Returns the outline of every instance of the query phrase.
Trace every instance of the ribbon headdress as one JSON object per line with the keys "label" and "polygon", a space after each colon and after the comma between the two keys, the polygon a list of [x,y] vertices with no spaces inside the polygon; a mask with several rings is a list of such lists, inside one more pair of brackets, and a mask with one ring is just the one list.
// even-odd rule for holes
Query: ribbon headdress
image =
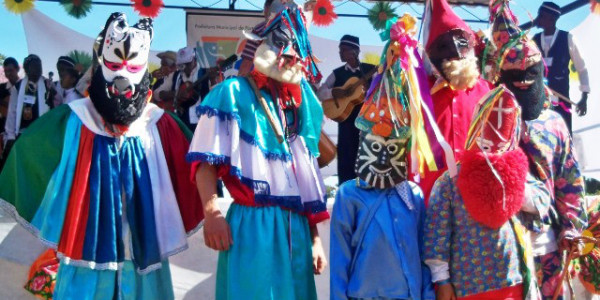
{"label": "ribbon headdress", "polygon": [[365,103],[355,123],[359,130],[384,137],[398,137],[410,139],[410,170],[416,181],[424,173],[426,164],[429,170],[436,171],[443,164],[441,148],[445,154],[446,162],[452,176],[456,175],[456,166],[450,147],[443,138],[431,114],[431,101],[425,73],[421,67],[422,61],[417,52],[418,43],[415,38],[416,30],[416,19],[408,14],[398,18],[393,18],[387,21],[385,30],[380,35],[382,39],[387,42],[383,52],[379,69],[367,93]]}

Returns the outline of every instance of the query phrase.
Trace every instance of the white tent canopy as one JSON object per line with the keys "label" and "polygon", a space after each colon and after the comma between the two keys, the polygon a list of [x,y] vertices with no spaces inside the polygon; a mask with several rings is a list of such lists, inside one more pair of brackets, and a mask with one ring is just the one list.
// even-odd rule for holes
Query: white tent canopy
{"label": "white tent canopy", "polygon": [[[600,180],[600,156],[595,154],[600,148],[600,119],[598,116],[600,113],[600,86],[596,83],[600,83],[600,57],[596,52],[600,47],[600,39],[594,38],[590,38],[590,33],[597,31],[600,26],[600,16],[595,14],[590,14],[581,24],[571,31],[578,43],[578,47],[585,61],[589,76],[591,88],[591,92],[588,97],[587,106],[587,115],[583,117],[574,116],[573,121],[573,131],[575,144],[579,160],[585,176],[589,177],[593,177]],[[578,90],[579,82],[571,82],[570,98],[578,102],[582,93]]]}
{"label": "white tent canopy", "polygon": [[[28,49],[28,53],[37,55],[41,58],[43,71],[45,77],[51,71],[57,74],[56,67],[56,62],[60,56],[67,55],[70,51],[75,50],[85,52],[91,55],[95,37],[91,37],[78,32],[54,20],[36,9],[33,9],[26,13],[22,14],[22,18]],[[151,51],[150,62],[160,64],[160,60],[155,55],[159,52]],[[54,80],[58,79],[56,74]]]}

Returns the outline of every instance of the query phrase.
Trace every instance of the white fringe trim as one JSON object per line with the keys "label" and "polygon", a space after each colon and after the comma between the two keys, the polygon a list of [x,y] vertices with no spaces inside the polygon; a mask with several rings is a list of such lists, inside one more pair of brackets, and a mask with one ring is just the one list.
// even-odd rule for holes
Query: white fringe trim
{"label": "white fringe trim", "polygon": [[49,241],[45,239],[40,236],[40,231],[29,222],[19,215],[15,207],[10,203],[4,199],[0,198],[0,208],[4,210],[11,217],[16,220],[17,223],[23,227],[31,234],[40,240],[45,246],[53,249],[57,249],[57,244],[53,242]]}

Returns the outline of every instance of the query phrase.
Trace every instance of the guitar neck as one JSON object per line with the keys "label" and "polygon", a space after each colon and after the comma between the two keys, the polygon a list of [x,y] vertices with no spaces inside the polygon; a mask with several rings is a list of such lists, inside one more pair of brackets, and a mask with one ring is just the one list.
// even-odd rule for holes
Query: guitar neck
{"label": "guitar neck", "polygon": [[348,88],[352,90],[361,85],[364,85],[375,73],[377,71],[377,67],[374,67],[374,68],[359,78],[359,80]]}

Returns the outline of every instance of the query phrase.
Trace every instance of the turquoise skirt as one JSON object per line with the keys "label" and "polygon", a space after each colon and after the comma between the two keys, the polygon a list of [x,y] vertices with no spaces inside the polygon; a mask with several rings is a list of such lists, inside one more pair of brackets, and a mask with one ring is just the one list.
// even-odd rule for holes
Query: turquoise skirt
{"label": "turquoise skirt", "polygon": [[161,268],[143,275],[137,273],[132,262],[126,259],[119,271],[109,270],[95,270],[83,267],[78,267],[65,264],[61,261],[58,271],[53,299],[102,300],[110,299],[137,300],[164,300],[174,299],[174,296],[168,260],[163,261]]}
{"label": "turquoise skirt", "polygon": [[237,300],[241,299],[254,300],[308,300],[317,299],[312,263],[311,235],[306,217],[287,211],[275,206],[267,207],[249,207],[233,203],[230,208],[226,218],[230,225],[233,237],[233,246],[227,251],[223,251],[219,253],[216,287],[216,300]]}

